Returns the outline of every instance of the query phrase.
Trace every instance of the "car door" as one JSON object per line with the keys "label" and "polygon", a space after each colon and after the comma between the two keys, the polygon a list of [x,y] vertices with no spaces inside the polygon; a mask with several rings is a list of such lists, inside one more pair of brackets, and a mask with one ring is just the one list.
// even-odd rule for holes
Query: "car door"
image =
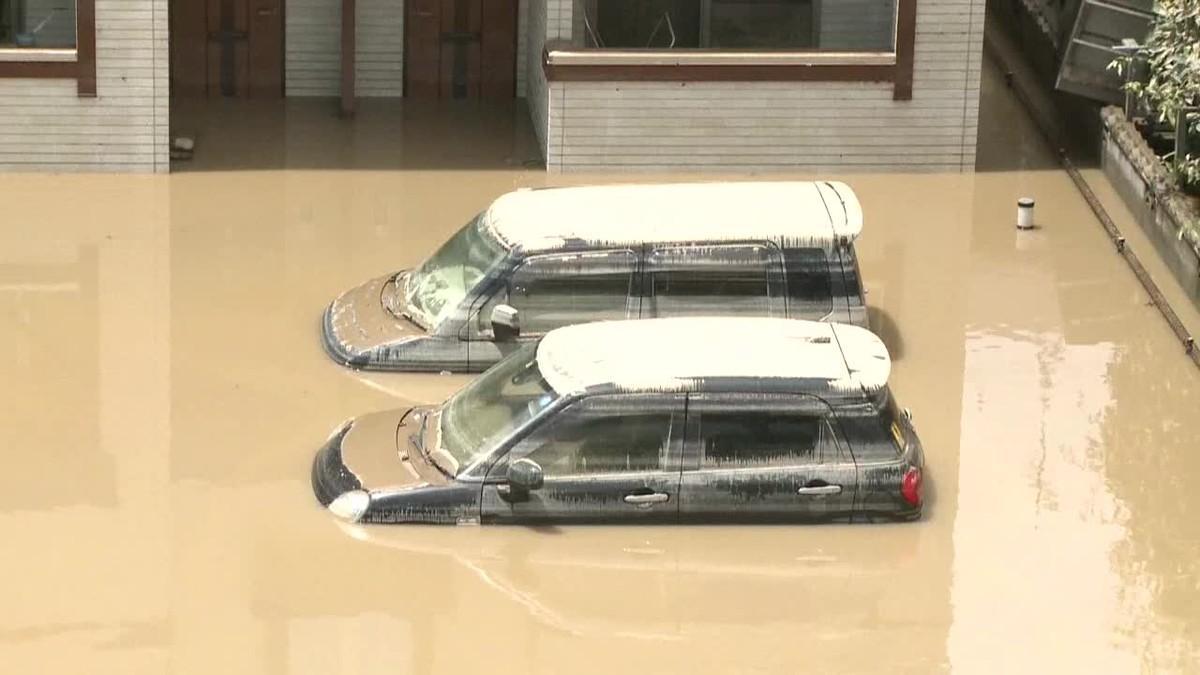
{"label": "car door", "polygon": [[[640,311],[640,295],[636,289],[638,256],[630,249],[617,249],[548,254],[529,257],[516,267],[507,279],[498,280],[490,294],[478,301],[466,328],[470,362],[482,365],[493,363],[514,349],[520,342],[537,338],[558,327],[592,321],[637,318]],[[491,317],[493,308],[505,303],[518,310],[521,333],[516,341],[497,341],[493,335]]]}
{"label": "car door", "polygon": [[[630,396],[608,395],[587,397],[560,410],[518,442],[490,468],[482,488],[481,515],[484,522],[509,523],[674,522],[677,516],[682,443],[684,395]],[[517,498],[504,489],[509,462],[527,458],[540,465],[544,478],[543,486]]]}
{"label": "car door", "polygon": [[644,267],[645,297],[641,318],[692,316],[760,316],[784,317],[786,313],[782,258],[777,247],[767,243],[732,243],[656,246],[647,251]]}
{"label": "car door", "polygon": [[857,473],[854,461],[840,435],[830,407],[818,397],[803,395],[724,395],[705,394],[688,396],[684,468],[680,490],[680,519],[695,521],[746,520],[844,520],[851,515],[857,486]]}

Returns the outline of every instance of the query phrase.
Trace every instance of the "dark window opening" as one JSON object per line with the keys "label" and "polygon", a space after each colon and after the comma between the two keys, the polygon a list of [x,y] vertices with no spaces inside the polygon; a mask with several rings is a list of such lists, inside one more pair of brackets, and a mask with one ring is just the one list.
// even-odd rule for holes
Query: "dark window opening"
{"label": "dark window opening", "polygon": [[820,319],[832,312],[832,293],[829,263],[825,251],[821,249],[801,249],[787,252],[786,257],[789,318]]}
{"label": "dark window opening", "polygon": [[601,415],[567,412],[531,441],[531,448],[525,456],[539,463],[547,477],[632,472],[656,472],[668,468],[669,440],[671,422],[669,413],[631,414],[615,415],[609,412]]}
{"label": "dark window opening", "polygon": [[773,267],[778,268],[775,253],[763,246],[719,246],[706,249],[678,248],[658,249],[648,258],[648,269],[651,275],[652,309],[651,315],[660,317],[717,315],[734,316],[770,316],[773,308],[770,275]]}
{"label": "dark window opening", "polygon": [[0,49],[73,49],[76,45],[76,6],[74,0],[0,0]]}
{"label": "dark window opening", "polygon": [[575,11],[583,13],[582,30],[577,35],[578,44],[591,48],[624,49],[709,49],[771,51],[798,51],[820,49],[839,51],[893,51],[896,0],[708,0],[576,0]]}
{"label": "dark window opening", "polygon": [[803,466],[835,460],[836,449],[822,450],[826,447],[835,448],[831,430],[825,417],[814,415],[790,415],[777,411],[754,411],[720,412],[701,412],[698,428],[698,433],[703,453],[701,467],[705,469],[734,469],[738,468]]}

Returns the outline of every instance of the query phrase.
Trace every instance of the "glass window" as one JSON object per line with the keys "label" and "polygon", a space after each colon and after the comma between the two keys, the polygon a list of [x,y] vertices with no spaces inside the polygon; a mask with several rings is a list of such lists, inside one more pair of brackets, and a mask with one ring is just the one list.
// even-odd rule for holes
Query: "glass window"
{"label": "glass window", "polygon": [[406,278],[403,290],[407,313],[426,330],[432,330],[458,309],[463,301],[476,285],[503,262],[508,250],[491,234],[480,215],[443,244],[441,248]]}
{"label": "glass window", "polygon": [[74,0],[0,0],[0,49],[20,48],[41,49],[70,49],[76,47],[76,9]]}
{"label": "glass window", "polygon": [[843,246],[839,250],[842,271],[845,281],[845,293],[851,306],[863,306],[862,283],[856,256],[856,249],[852,246]]}
{"label": "glass window", "polygon": [[820,49],[836,51],[893,51],[896,0],[575,0],[576,16],[581,17],[576,43],[583,47],[618,49],[697,49],[798,51]]}
{"label": "glass window", "polygon": [[903,451],[907,441],[906,430],[908,425],[889,390],[885,389],[876,396],[871,405],[866,405],[847,411],[841,418],[842,427],[846,434],[856,460],[861,463],[895,461]]}
{"label": "glass window", "polygon": [[832,293],[829,263],[825,251],[817,248],[788,251],[785,255],[787,274],[789,318],[816,319],[823,318],[832,311]]}
{"label": "glass window", "polygon": [[627,319],[630,292],[637,257],[630,251],[614,251],[533,257],[514,272],[507,302],[518,310],[522,334],[540,334],[562,326],[592,321]]}
{"label": "glass window", "polygon": [[453,458],[455,466],[446,468],[453,475],[493,449],[517,429],[559,398],[541,375],[536,358],[537,342],[532,342],[510,355],[450,398],[444,406],[440,422],[443,449]]}
{"label": "glass window", "polygon": [[671,414],[666,412],[642,413],[631,411],[618,412],[610,409],[595,411],[581,404],[560,413],[558,417],[514,450],[514,457],[527,457],[541,465],[546,477],[635,472],[656,472],[668,469],[671,426]]}
{"label": "glass window", "polygon": [[703,454],[701,466],[705,469],[717,469],[802,466],[837,460],[836,446],[827,416],[811,414],[789,414],[776,410],[740,410],[736,411],[699,411],[698,434]]}
{"label": "glass window", "polygon": [[775,254],[764,246],[731,245],[706,247],[668,247],[653,251],[647,261],[647,269],[651,276],[651,315],[660,317],[713,315],[754,316],[769,316],[778,305],[771,302],[770,273]]}

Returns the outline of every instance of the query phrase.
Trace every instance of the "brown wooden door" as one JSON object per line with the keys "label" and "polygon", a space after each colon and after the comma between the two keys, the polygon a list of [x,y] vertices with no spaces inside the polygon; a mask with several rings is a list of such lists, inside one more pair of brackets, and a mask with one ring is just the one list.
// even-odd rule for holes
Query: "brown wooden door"
{"label": "brown wooden door", "polygon": [[283,0],[171,0],[171,73],[173,94],[187,96],[227,96],[245,98],[278,98],[283,96]]}
{"label": "brown wooden door", "polygon": [[405,96],[417,98],[471,98],[506,99],[515,96],[517,0],[408,0],[405,4]]}

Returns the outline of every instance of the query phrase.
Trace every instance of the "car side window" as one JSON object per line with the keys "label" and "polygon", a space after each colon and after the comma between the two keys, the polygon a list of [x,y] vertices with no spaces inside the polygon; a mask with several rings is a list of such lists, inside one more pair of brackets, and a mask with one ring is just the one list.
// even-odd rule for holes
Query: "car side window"
{"label": "car side window", "polygon": [[790,318],[817,319],[823,318],[832,311],[832,288],[829,261],[825,250],[818,248],[790,249],[785,255],[788,314]]}
{"label": "car side window", "polygon": [[522,335],[537,335],[562,326],[593,321],[628,318],[633,277],[636,269],[636,254],[627,250],[545,255],[530,258],[515,270],[510,283],[482,307],[477,317],[480,332],[490,332],[490,314],[495,305],[504,302],[518,309]]}
{"label": "car side window", "polygon": [[654,411],[638,412],[636,408],[620,410],[609,407],[601,409],[582,404],[576,404],[563,411],[514,447],[505,462],[525,457],[538,462],[547,478],[640,472],[668,471],[671,464],[672,430],[672,413],[668,411]]}
{"label": "car side window", "polygon": [[647,258],[651,304],[650,316],[693,316],[700,315],[769,316],[783,313],[778,281],[782,265],[776,250],[763,245],[738,244],[684,247],[663,247],[652,250]]}
{"label": "car side window", "polygon": [[844,292],[848,298],[851,306],[860,306],[864,304],[862,284],[857,258],[857,254],[853,245],[847,245],[838,248],[841,266],[843,271],[845,288]]}
{"label": "car side window", "polygon": [[808,413],[788,414],[770,410],[740,410],[736,411],[704,411],[699,413],[698,438],[701,446],[701,469],[723,469],[802,466],[838,461],[837,445],[827,415]]}
{"label": "car side window", "polygon": [[855,460],[858,464],[896,461],[903,450],[904,439],[898,412],[892,402],[888,401],[880,410],[869,404],[843,409],[839,420],[853,453]]}

